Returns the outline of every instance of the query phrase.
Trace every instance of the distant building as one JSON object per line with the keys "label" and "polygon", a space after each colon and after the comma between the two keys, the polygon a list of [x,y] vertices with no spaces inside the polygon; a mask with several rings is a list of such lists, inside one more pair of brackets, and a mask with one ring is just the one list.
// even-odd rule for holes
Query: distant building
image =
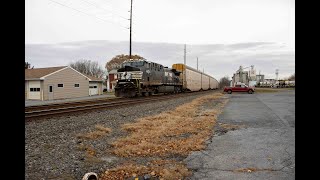
{"label": "distant building", "polygon": [[250,70],[248,72],[248,77],[249,81],[256,81],[256,70],[255,70],[253,65],[252,65]]}
{"label": "distant building", "polygon": [[261,74],[257,75],[256,74],[256,79],[257,83],[263,82],[264,80],[264,75],[259,75]]}
{"label": "distant building", "polygon": [[116,85],[118,77],[117,76],[117,69],[112,69],[114,70],[109,71],[108,76],[108,81],[107,83],[108,87],[108,91],[110,92],[114,92],[114,88]]}
{"label": "distant building", "polygon": [[102,95],[103,93],[103,81],[104,81],[103,79],[88,75],[84,75],[87,76],[89,79],[89,96],[96,95]]}
{"label": "distant building", "polygon": [[264,79],[263,81],[259,81],[261,82],[259,83],[261,87],[273,87],[276,82],[276,80],[274,79]]}
{"label": "distant building", "polygon": [[243,84],[248,84],[249,82],[248,73],[247,71],[241,72],[237,71],[239,72],[234,73],[232,79],[233,85],[231,86],[233,86],[238,82],[245,83]]}
{"label": "distant building", "polygon": [[102,94],[102,79],[82,74],[76,70],[68,66],[63,66],[59,67],[38,68],[30,69],[25,69],[25,100],[50,100],[71,98],[82,97],[94,95]]}
{"label": "distant building", "polygon": [[269,84],[275,84],[276,82],[276,80],[274,79],[264,79],[263,83],[264,82],[267,82]]}
{"label": "distant building", "polygon": [[[239,68],[239,70],[235,71],[237,72],[233,74],[232,79],[232,86],[233,86],[237,83],[239,83],[237,82],[243,83],[247,85],[249,85],[249,81],[256,81],[256,72],[253,67],[254,67],[253,65],[248,67],[243,68],[241,65]],[[248,71],[244,71],[244,69],[248,68],[250,67],[252,68]]]}

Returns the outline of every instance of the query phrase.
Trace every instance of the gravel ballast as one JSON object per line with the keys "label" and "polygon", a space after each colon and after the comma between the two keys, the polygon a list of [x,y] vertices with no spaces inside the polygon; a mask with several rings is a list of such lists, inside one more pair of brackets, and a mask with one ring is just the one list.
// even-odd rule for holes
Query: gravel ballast
{"label": "gravel ballast", "polygon": [[[218,91],[208,91],[207,93],[201,94],[191,94],[187,97],[151,103],[146,103],[139,105],[126,106],[122,108],[106,109],[96,111],[85,114],[60,117],[37,121],[29,122],[25,123],[25,178],[29,180],[50,179],[81,179],[85,173],[90,172],[100,173],[121,163],[126,161],[126,159],[112,155],[110,152],[111,147],[110,143],[121,137],[125,136],[127,132],[120,130],[122,124],[133,122],[139,118],[154,115],[166,111],[171,110],[178,106],[191,101],[196,98],[217,92]],[[76,136],[80,134],[85,134],[96,130],[94,126],[99,124],[112,129],[112,133],[94,140],[81,139]],[[82,147],[91,147],[95,150],[96,154],[94,158],[87,156],[85,151]]]}

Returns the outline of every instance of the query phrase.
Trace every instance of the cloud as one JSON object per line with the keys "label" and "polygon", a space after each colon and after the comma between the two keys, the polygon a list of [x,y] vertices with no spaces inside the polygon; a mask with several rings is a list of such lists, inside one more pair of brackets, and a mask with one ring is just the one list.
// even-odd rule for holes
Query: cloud
{"label": "cloud", "polygon": [[[187,65],[197,68],[197,56],[199,60],[198,66],[201,71],[204,69],[205,73],[209,74],[218,79],[226,75],[230,77],[241,65],[245,67],[254,65],[257,72],[261,71],[261,74],[268,74],[269,78],[275,78],[275,69],[279,69],[279,77],[286,77],[294,73],[295,69],[295,52],[282,44],[271,42],[245,42],[243,43],[229,44],[187,45]],[[25,44],[25,58],[29,63],[36,68],[67,65],[72,62],[82,59],[86,59],[94,61],[98,61],[103,68],[106,62],[118,54],[129,54],[129,43],[125,41],[120,42],[99,40],[93,40],[91,41],[68,42],[56,44]],[[184,44],[132,42],[132,54],[138,54],[146,58],[147,60],[156,62],[164,65],[170,67],[175,63],[184,63]]]}
{"label": "cloud", "polygon": [[263,47],[271,45],[272,45],[276,44],[272,42],[249,42],[245,43],[239,43],[227,45],[226,47],[230,48],[232,50],[242,49],[255,48],[263,46]]}

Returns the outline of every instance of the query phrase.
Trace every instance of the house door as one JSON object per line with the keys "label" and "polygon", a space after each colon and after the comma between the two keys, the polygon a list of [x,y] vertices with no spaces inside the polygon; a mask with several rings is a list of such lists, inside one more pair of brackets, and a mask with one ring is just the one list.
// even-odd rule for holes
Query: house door
{"label": "house door", "polygon": [[98,95],[98,84],[93,84],[91,83],[89,87],[89,96],[94,95]]}
{"label": "house door", "polygon": [[49,100],[53,100],[53,85],[48,85],[48,98]]}

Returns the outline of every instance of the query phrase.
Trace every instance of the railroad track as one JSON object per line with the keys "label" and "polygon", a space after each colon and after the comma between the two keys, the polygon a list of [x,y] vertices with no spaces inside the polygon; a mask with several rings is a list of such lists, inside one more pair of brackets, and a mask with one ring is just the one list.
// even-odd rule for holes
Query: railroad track
{"label": "railroad track", "polygon": [[55,103],[42,105],[30,106],[25,107],[25,112],[28,112],[41,110],[57,108],[82,105],[89,104],[97,104],[105,102],[115,101],[123,99],[123,98],[103,98],[99,99],[89,100],[77,101],[73,101],[62,103]]}
{"label": "railroad track", "polygon": [[77,113],[77,114],[100,109],[109,109],[118,107],[122,107],[130,105],[139,104],[158,101],[167,100],[186,96],[190,96],[190,93],[194,94],[194,95],[207,93],[213,91],[202,91],[198,92],[191,92],[179,94],[161,95],[150,96],[146,97],[130,98],[123,98],[103,99],[84,101],[70,102],[66,103],[52,104],[36,106],[30,106],[25,108],[25,121],[31,121],[40,118],[48,118],[54,116],[60,116],[68,114],[68,115],[72,114]]}

